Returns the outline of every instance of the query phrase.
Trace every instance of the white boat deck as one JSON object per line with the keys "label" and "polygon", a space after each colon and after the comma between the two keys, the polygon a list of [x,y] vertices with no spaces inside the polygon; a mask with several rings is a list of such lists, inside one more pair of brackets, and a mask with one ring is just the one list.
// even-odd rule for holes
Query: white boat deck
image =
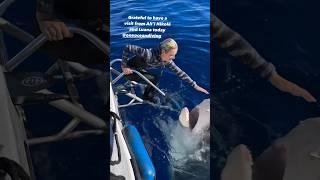
{"label": "white boat deck", "polygon": [[[113,141],[113,148],[112,153],[111,162],[115,162],[114,164],[112,163],[110,165],[110,172],[115,175],[117,176],[121,176],[125,177],[126,180],[135,180],[135,178],[132,165],[130,159],[131,161],[131,156],[130,154],[123,135],[122,132],[123,127],[122,123],[118,120],[115,120],[116,128],[115,132],[114,133],[115,135]],[[110,83],[110,111],[114,112],[115,113],[120,117],[119,115],[116,96],[115,97]],[[120,149],[120,153],[119,152]],[[119,155],[120,154],[120,158]]]}
{"label": "white boat deck", "polygon": [[1,123],[0,130],[0,157],[5,157],[15,161],[19,163],[23,167],[26,172],[30,174],[29,172],[29,168],[26,151],[24,145],[27,138],[26,137],[23,121],[19,116],[14,105],[11,100],[8,89],[7,90],[6,80],[4,74],[3,68],[4,67],[0,66],[0,119]]}

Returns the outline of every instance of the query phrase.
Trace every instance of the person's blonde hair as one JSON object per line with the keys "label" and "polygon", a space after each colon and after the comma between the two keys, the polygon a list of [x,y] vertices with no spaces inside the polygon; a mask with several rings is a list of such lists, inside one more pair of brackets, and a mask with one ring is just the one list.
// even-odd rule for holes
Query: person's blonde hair
{"label": "person's blonde hair", "polygon": [[160,43],[160,47],[161,51],[164,51],[166,53],[173,49],[179,48],[178,47],[178,46],[175,40],[171,38],[168,38],[164,40]]}

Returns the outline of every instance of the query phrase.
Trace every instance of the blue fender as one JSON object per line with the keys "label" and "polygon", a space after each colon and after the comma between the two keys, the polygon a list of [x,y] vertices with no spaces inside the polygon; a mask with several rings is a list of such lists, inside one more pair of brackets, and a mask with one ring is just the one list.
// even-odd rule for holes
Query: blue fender
{"label": "blue fender", "polygon": [[127,137],[126,136],[127,141],[131,154],[135,160],[138,166],[139,172],[140,175],[143,180],[155,180],[156,178],[156,174],[155,169],[142,140],[142,139],[139,133],[135,127],[131,125],[127,125],[124,130]]}

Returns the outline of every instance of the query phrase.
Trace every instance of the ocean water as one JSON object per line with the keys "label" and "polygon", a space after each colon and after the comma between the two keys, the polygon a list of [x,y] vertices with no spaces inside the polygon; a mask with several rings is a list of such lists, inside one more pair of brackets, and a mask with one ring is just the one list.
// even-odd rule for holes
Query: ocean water
{"label": "ocean water", "polygon": [[[31,155],[35,172],[36,179],[54,180],[58,179],[62,180],[79,179],[83,179],[105,180],[108,175],[106,163],[108,159],[107,155],[108,147],[107,141],[108,136],[90,136],[83,138],[58,142],[54,143],[38,145],[30,147]],[[28,130],[28,136],[37,137],[52,135],[60,131],[69,121],[71,117],[44,103],[39,105],[33,105],[25,106],[25,112],[28,120],[25,125]],[[35,33],[35,5],[36,1],[15,1],[4,15],[5,18],[15,25],[30,33]],[[81,98],[81,101],[89,111],[94,113],[100,117],[104,117],[105,107],[102,103],[101,98],[97,94],[97,86],[91,79],[85,82],[77,83],[77,87],[80,89],[80,95],[86,98]],[[29,72],[38,71],[43,72],[55,61],[43,53],[35,53],[16,69],[16,71],[25,71]],[[26,45],[8,36],[4,37],[10,59]],[[65,94],[66,90],[63,82],[58,82],[52,90]],[[88,128],[84,125],[80,125],[76,130]]]}
{"label": "ocean water", "polygon": [[[219,172],[224,164],[225,157],[234,145],[240,143],[247,143],[255,157],[276,138],[285,134],[300,121],[309,117],[319,116],[319,104],[308,104],[301,99],[280,92],[258,77],[244,66],[238,63],[223,50],[215,46],[215,52],[212,60],[215,64],[211,69],[213,73],[214,97],[213,101],[215,114],[212,140],[211,157],[211,179],[219,179]],[[248,0],[222,0],[215,2],[215,14],[227,24],[241,34],[269,61],[275,64],[279,73],[309,90],[315,97],[320,98],[319,74],[320,68],[318,48],[320,26],[318,22],[319,12],[319,2],[315,1],[283,0],[262,1]],[[134,109],[126,112],[128,121],[138,126],[150,146],[159,177],[165,179],[171,176],[172,168],[188,177],[195,178],[179,167],[179,161],[171,160],[168,137],[169,132],[177,127],[178,110],[184,106],[193,107],[207,96],[200,94],[179,81],[174,75],[168,73],[162,77],[161,87],[165,87],[175,99],[175,103],[171,104],[175,111],[165,110],[159,111],[158,107]],[[47,179],[105,179],[105,160],[100,156],[105,156],[104,137],[98,140],[95,137],[77,141],[68,146],[67,143],[58,143],[51,146],[37,147],[38,161],[34,163],[38,176]],[[184,53],[180,50],[177,59],[177,64],[187,71],[194,79],[200,82],[202,86],[209,88],[209,72],[206,61],[207,54],[206,50],[209,45],[200,41],[195,42],[191,39],[205,38],[195,36],[194,32],[199,32],[197,28],[192,28],[180,23],[180,27],[185,26],[187,30],[182,33],[181,28],[177,28],[182,35],[186,35],[188,44],[205,44],[205,46],[188,46]],[[33,32],[34,14],[34,2],[16,1],[4,16],[23,29]],[[187,16],[177,16],[178,12],[184,14],[198,13],[193,8],[201,8],[206,9],[210,6],[204,1],[191,2],[173,1],[147,1],[153,5],[150,9],[160,12],[172,10],[177,12],[173,16],[184,20]],[[60,122],[65,116],[54,116],[46,122],[43,118],[46,113],[57,113],[53,108],[48,111],[41,110],[30,114],[39,116],[34,126],[37,135],[42,135],[57,131],[65,122]],[[142,9],[137,9],[128,3],[112,1],[113,5],[118,4],[122,9],[115,10],[115,18],[122,19],[127,11],[135,10],[138,14]],[[30,69],[42,69],[43,56],[37,55],[30,64],[25,66]],[[10,56],[14,55],[23,45],[13,40],[8,38]],[[122,43],[134,41],[141,46],[151,47],[155,45],[155,40],[131,40]],[[112,57],[116,58],[120,57],[122,45],[116,43],[112,51]],[[204,19],[197,14],[193,17],[197,23]],[[162,4],[175,5],[164,9],[158,7]],[[177,162],[176,167],[171,167],[171,162]],[[190,59],[194,53],[198,57]],[[189,65],[196,65],[189,70]],[[166,129],[158,129],[161,127],[169,127]],[[117,20],[111,23],[118,24]],[[121,34],[121,29],[116,31]],[[184,60],[181,56],[188,57]],[[146,2],[140,0],[140,4]],[[173,134],[173,138],[179,135]],[[206,10],[200,12],[205,14]],[[136,112],[144,112],[140,114]]]}
{"label": "ocean water", "polygon": [[[121,58],[123,49],[125,45],[130,44],[138,45],[145,48],[157,48],[161,40],[168,38],[173,38],[177,41],[179,48],[175,63],[182,69],[201,86],[207,89],[210,89],[210,35],[209,12],[210,0],[190,1],[185,1],[181,0],[175,1],[157,1],[153,0],[145,1],[121,1],[111,0],[111,59]],[[121,113],[126,122],[133,124],[137,127],[142,136],[150,154],[156,170],[157,179],[209,179],[210,170],[209,161],[209,143],[198,137],[193,135],[181,127],[178,122],[179,111],[185,106],[191,109],[209,96],[198,92],[189,85],[182,81],[173,73],[166,69],[160,79],[159,86],[173,99],[166,105],[170,108],[161,108],[157,106],[144,105],[122,109]],[[128,16],[166,16],[171,23],[171,26],[166,28],[166,32],[162,34],[161,39],[132,39],[122,38],[122,33],[130,33],[128,27],[123,25]],[[161,74],[161,70],[152,70],[156,74]]]}
{"label": "ocean water", "polygon": [[[211,175],[212,179],[220,179],[220,171],[224,165],[226,156],[234,146],[240,143],[247,144],[255,158],[277,138],[283,136],[302,120],[320,115],[319,103],[307,103],[301,98],[281,92],[270,85],[266,80],[262,79],[249,69],[232,58],[222,49],[215,44],[213,60],[214,64],[212,69],[214,94],[213,106],[215,115],[212,129],[211,150],[212,162],[211,160],[212,171]],[[279,74],[305,88],[317,98],[320,97],[319,81],[320,65],[318,54],[319,30],[320,26],[317,22],[319,2],[312,1],[282,0],[263,1],[245,0],[223,0],[215,2],[215,14],[230,27],[237,31],[253,45],[264,58],[275,65]]]}

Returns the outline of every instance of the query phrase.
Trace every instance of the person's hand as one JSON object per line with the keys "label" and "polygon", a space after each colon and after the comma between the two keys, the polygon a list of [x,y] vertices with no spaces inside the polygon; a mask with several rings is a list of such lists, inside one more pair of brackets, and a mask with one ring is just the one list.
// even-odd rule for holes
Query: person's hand
{"label": "person's hand", "polygon": [[133,73],[132,69],[131,69],[127,67],[122,67],[122,70],[125,75],[128,75]]}
{"label": "person's hand", "polygon": [[209,92],[205,89],[197,85],[195,85],[194,88],[198,91],[202,92],[206,94],[209,94]]}
{"label": "person's hand", "polygon": [[45,34],[47,37],[49,41],[55,41],[62,40],[65,38],[69,38],[73,37],[73,35],[69,30],[64,22],[51,18],[49,18],[44,15],[40,13],[37,13],[37,18],[38,22],[41,32]]}
{"label": "person's hand", "polygon": [[270,83],[277,88],[282,91],[285,92],[292,94],[292,95],[304,98],[307,102],[316,102],[317,100],[306,90],[291,82],[287,80],[278,74],[277,73],[273,73],[269,79]]}
{"label": "person's hand", "polygon": [[65,38],[69,38],[73,37],[72,33],[70,32],[64,22],[58,21],[50,21],[47,20],[39,22],[39,24],[41,32],[45,33],[49,41],[55,41],[62,40]]}

